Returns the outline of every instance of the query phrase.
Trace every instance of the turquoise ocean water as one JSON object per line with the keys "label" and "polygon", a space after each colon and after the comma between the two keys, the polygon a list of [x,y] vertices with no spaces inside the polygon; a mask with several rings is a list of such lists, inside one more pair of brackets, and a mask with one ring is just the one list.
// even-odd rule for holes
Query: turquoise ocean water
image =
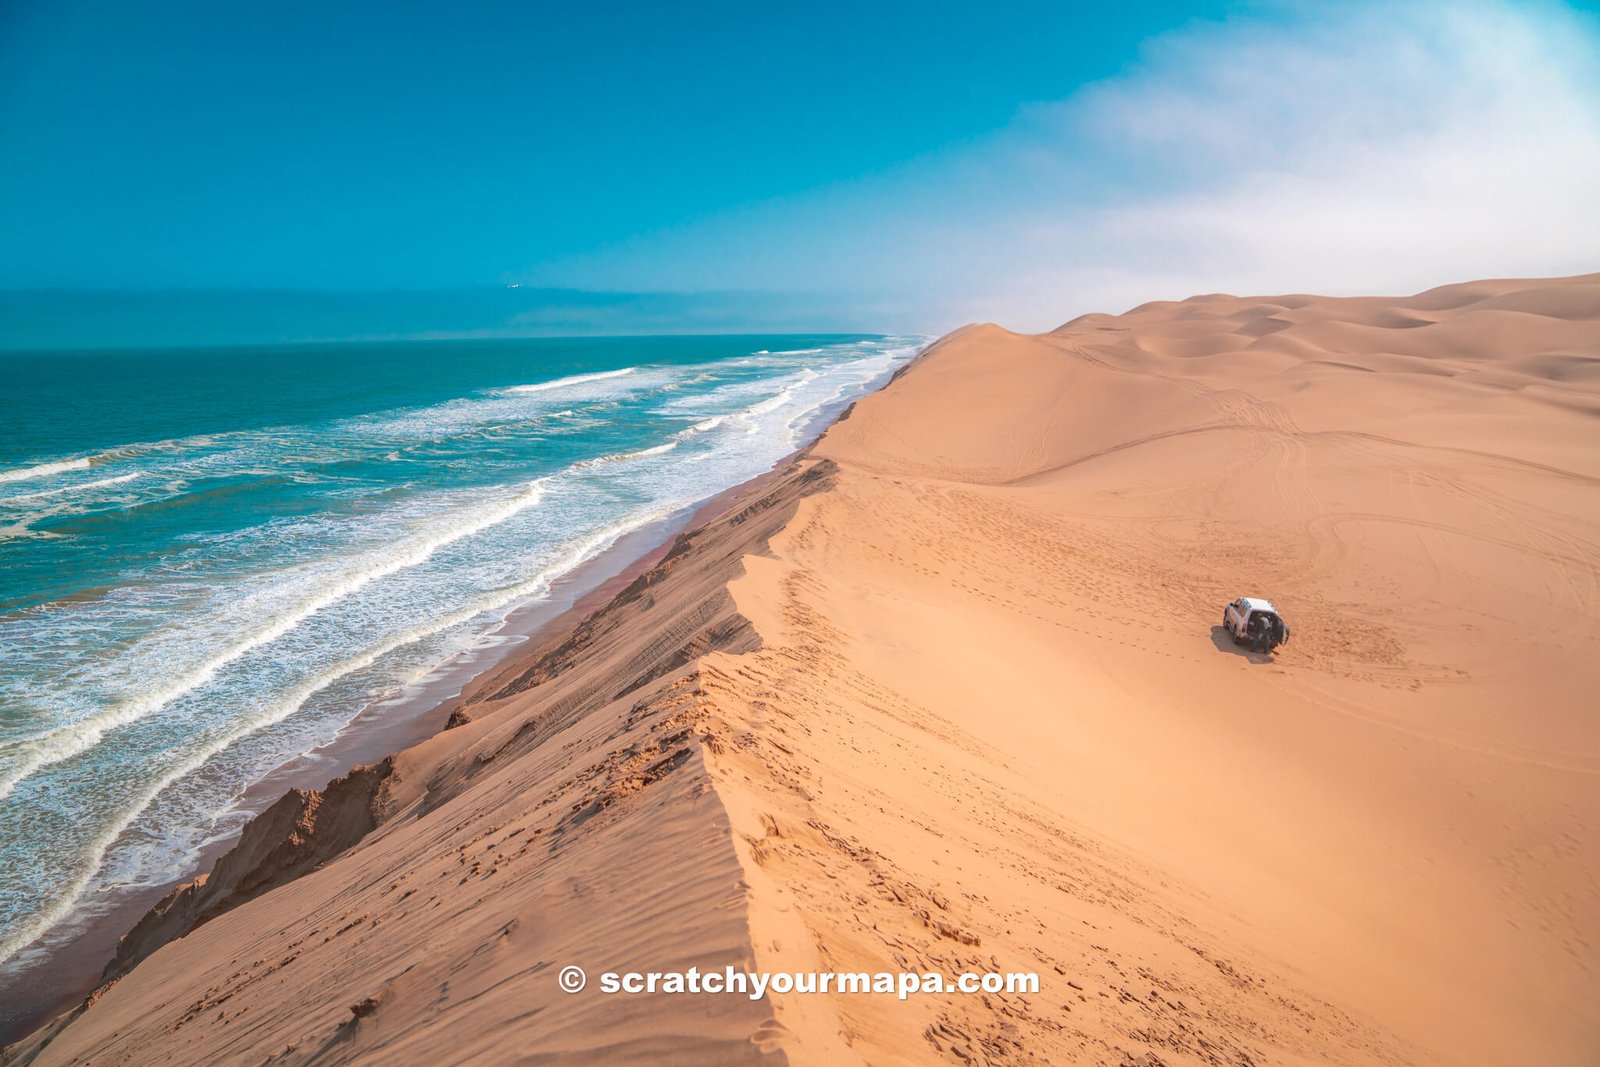
{"label": "turquoise ocean water", "polygon": [[334,737],[364,706],[401,695],[464,654],[492,643],[508,612],[538,600],[554,580],[632,532],[670,518],[768,467],[809,440],[848,402],[883,383],[926,338],[780,336],[382,343],[0,354],[0,978],[42,957],[126,889],[169,882],[207,842],[236,830],[246,816],[235,804],[249,782]]}

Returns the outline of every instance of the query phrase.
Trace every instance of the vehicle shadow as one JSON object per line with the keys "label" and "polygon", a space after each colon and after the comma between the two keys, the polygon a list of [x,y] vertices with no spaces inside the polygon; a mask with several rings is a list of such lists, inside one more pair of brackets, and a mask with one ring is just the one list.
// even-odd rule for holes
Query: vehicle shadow
{"label": "vehicle shadow", "polygon": [[1260,653],[1252,651],[1245,646],[1235,644],[1231,634],[1226,628],[1220,625],[1211,626],[1211,642],[1217,650],[1244,658],[1253,663],[1265,664],[1274,662],[1273,656],[1268,653]]}

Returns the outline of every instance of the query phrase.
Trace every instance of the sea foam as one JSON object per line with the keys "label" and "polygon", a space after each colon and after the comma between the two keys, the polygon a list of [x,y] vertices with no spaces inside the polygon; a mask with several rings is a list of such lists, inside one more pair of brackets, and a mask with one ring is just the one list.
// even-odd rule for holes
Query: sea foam
{"label": "sea foam", "polygon": [[615,370],[569,376],[548,381],[508,387],[507,393],[535,393],[568,388],[588,383],[630,376],[637,373],[639,368],[629,367]]}
{"label": "sea foam", "polygon": [[44,477],[75,470],[88,469],[91,465],[91,460],[87,458],[48,462],[26,467],[0,471],[0,483],[7,483]]}

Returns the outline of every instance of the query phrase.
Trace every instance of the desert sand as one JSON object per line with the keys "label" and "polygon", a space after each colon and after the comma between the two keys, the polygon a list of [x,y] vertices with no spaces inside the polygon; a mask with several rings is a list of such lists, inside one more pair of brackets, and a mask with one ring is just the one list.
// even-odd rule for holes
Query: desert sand
{"label": "desert sand", "polygon": [[[1405,298],[1202,297],[1081,318],[1043,336],[973,325],[943,339],[786,467],[750,489],[594,614],[480,680],[440,735],[315,792],[293,791],[255,822],[210,877],[168,899],[125,940],[109,986],[9,1051],[7,1063],[620,1063],[1591,1064],[1600,1061],[1600,607],[1600,277],[1453,285]],[[601,970],[1037,971],[1038,995],[610,996],[560,991],[555,974],[569,963]],[[1218,626],[1224,602],[1246,593],[1274,598],[1294,632],[1276,656],[1244,652]]]}

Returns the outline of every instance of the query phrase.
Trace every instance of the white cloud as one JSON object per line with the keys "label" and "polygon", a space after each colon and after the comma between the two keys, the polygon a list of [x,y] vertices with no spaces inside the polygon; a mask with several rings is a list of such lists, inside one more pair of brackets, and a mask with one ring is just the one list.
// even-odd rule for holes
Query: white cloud
{"label": "white cloud", "polygon": [[1028,107],[1006,130],[884,174],[785,201],[756,205],[545,269],[540,281],[634,288],[799,290],[860,293],[851,320],[874,314],[885,328],[942,328],[974,318],[1041,330],[1087,310],[1118,310],[1154,297],[1179,298],[1197,292],[1397,292],[1481,276],[1572,273],[1600,269],[1600,41],[1593,21],[1562,8],[1525,3],[1427,3],[1288,11],[1192,28],[1150,41],[1140,62],[1116,79],[1087,87],[1062,102]]}

